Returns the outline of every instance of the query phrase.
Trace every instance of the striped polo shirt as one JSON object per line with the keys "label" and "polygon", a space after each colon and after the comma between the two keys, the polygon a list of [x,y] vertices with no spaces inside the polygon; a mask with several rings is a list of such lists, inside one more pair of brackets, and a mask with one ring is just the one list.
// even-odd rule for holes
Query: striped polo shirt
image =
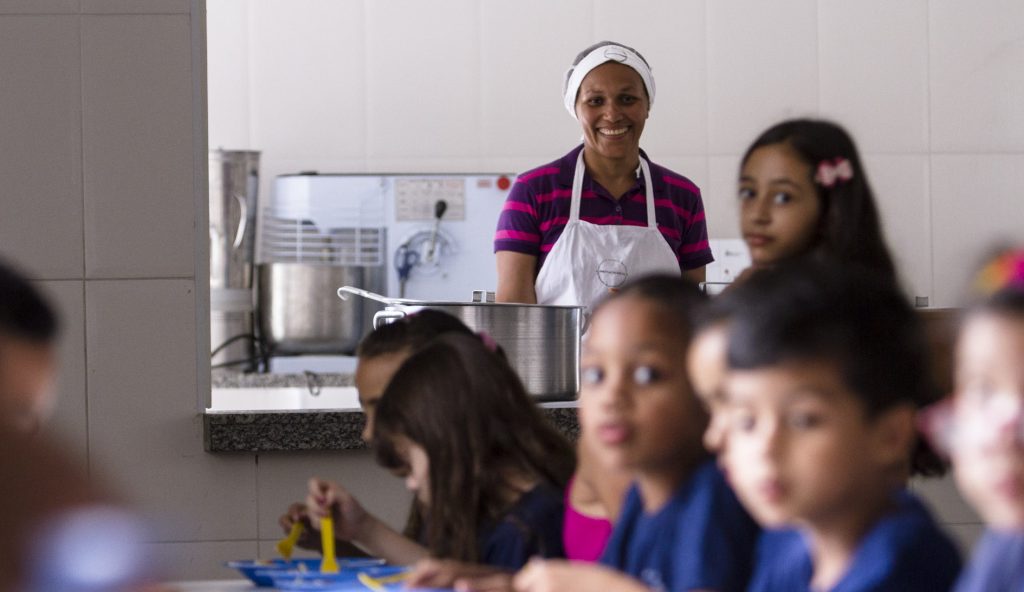
{"label": "striped polo shirt", "polygon": [[[538,256],[538,271],[549,252],[562,233],[569,220],[574,169],[582,144],[560,159],[520,175],[510,191],[498,221],[494,244],[494,251],[511,251]],[[658,229],[676,255],[682,271],[702,267],[714,260],[709,246],[704,208],[698,187],[688,179],[650,161]],[[645,183],[641,175],[620,200],[614,199],[605,188],[594,181],[589,173],[585,173],[582,187],[580,217],[582,221],[600,225],[620,225],[647,226]]]}

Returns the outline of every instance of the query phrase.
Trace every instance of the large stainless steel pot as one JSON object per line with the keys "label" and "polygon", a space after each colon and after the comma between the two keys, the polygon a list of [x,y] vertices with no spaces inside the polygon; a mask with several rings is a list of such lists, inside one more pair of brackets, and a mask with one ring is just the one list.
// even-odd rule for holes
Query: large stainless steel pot
{"label": "large stainless steel pot", "polygon": [[218,149],[209,151],[209,185],[210,283],[212,289],[250,290],[252,286],[252,276],[255,247],[255,227],[258,199],[257,195],[259,178],[259,151],[232,151]]}
{"label": "large stainless steel pot", "polygon": [[369,331],[372,316],[380,308],[376,303],[361,301],[343,301],[332,296],[340,282],[375,287],[384,285],[383,269],[375,267],[343,266],[328,266],[294,263],[265,263],[257,266],[258,302],[258,318],[261,337],[267,345],[271,354],[352,354],[364,334]]}
{"label": "large stainless steel pot", "polygon": [[344,300],[349,293],[385,303],[385,309],[374,316],[374,328],[425,308],[441,310],[458,318],[475,331],[485,331],[503,348],[511,364],[520,376],[528,393],[535,398],[543,400],[569,400],[575,398],[579,389],[580,340],[582,335],[583,309],[577,306],[534,305],[485,302],[439,302],[389,298],[350,286],[338,288],[338,295]]}

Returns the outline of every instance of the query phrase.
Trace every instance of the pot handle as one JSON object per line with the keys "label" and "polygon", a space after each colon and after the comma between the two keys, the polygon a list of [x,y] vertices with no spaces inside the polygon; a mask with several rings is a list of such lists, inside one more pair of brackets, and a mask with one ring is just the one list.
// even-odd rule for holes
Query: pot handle
{"label": "pot handle", "polygon": [[237,193],[233,195],[239,204],[240,212],[240,217],[238,226],[235,234],[235,238],[233,242],[233,248],[236,249],[241,246],[245,235],[247,225],[248,211],[248,205],[246,199]]}
{"label": "pot handle", "polygon": [[373,329],[376,330],[382,325],[389,324],[405,317],[407,312],[394,308],[388,307],[383,310],[375,313],[372,321]]}
{"label": "pot handle", "polygon": [[382,303],[388,306],[396,306],[409,305],[414,306],[424,304],[424,301],[412,299],[398,298],[391,298],[372,292],[351,286],[342,286],[337,291],[338,297],[346,301],[348,297],[347,294],[353,294]]}
{"label": "pot handle", "polygon": [[345,293],[353,294],[389,305],[393,305],[396,301],[379,294],[351,286],[342,286],[337,291],[337,296],[343,300],[347,300],[348,296]]}

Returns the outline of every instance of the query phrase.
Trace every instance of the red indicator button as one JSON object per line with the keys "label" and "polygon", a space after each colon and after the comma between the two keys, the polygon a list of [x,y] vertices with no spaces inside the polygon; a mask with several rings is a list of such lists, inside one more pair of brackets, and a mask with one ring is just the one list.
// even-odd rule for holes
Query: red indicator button
{"label": "red indicator button", "polygon": [[507,177],[503,176],[498,178],[497,183],[497,187],[501,190],[507,190],[511,185],[511,180]]}

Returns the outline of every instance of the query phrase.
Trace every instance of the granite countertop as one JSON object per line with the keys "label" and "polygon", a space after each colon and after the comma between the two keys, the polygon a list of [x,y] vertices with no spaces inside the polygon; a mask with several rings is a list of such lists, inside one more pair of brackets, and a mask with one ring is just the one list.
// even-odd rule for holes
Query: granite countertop
{"label": "granite countertop", "polygon": [[[217,453],[253,453],[279,451],[329,450],[354,450],[367,448],[361,436],[366,416],[358,409],[339,409],[207,410],[203,414],[205,450]],[[353,387],[352,375],[348,373],[262,374],[253,373],[247,374],[216,371],[212,377],[213,390],[240,388],[250,389],[307,388],[312,393],[335,387]],[[570,440],[574,441],[580,436],[575,401],[540,403],[545,416]]]}

